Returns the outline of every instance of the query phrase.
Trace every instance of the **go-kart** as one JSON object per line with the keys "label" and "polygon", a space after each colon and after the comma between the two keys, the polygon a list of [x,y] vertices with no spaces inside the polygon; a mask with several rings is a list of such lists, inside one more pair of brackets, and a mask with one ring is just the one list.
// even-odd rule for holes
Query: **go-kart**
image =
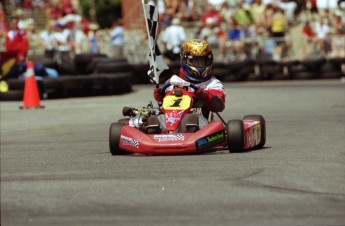
{"label": "go-kart", "polygon": [[[218,150],[227,149],[231,152],[243,152],[247,150],[261,148],[265,145],[266,135],[265,119],[260,115],[248,115],[241,119],[230,120],[226,123],[219,113],[209,112],[207,117],[208,123],[205,127],[199,128],[197,115],[201,114],[201,109],[194,106],[196,99],[194,92],[198,90],[198,86],[185,81],[183,82],[174,82],[173,79],[162,87],[162,92],[165,96],[162,103],[158,107],[154,107],[151,101],[146,107],[138,109],[129,107],[123,107],[123,115],[128,117],[119,120],[115,123],[111,124],[109,132],[109,147],[112,155],[123,155],[136,153],[147,155],[160,155],[209,152]],[[162,129],[157,117],[165,116],[165,127]],[[214,118],[215,113],[219,119]]]}

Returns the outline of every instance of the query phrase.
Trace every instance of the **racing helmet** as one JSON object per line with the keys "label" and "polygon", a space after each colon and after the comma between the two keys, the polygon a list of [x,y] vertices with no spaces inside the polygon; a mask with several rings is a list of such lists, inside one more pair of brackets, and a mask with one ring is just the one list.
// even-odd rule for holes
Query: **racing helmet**
{"label": "racing helmet", "polygon": [[193,39],[183,43],[180,54],[181,62],[181,68],[184,74],[185,78],[191,82],[198,83],[204,82],[210,79],[211,75],[210,74],[212,68],[213,62],[213,55],[212,50],[207,41],[197,39]]}

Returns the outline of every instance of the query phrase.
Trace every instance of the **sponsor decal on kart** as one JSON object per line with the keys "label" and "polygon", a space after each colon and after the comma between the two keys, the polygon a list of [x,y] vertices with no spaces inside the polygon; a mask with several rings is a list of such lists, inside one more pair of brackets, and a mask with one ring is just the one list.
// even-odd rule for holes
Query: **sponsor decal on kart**
{"label": "sponsor decal on kart", "polygon": [[166,114],[166,123],[175,124],[176,122],[181,120],[182,116],[184,111],[180,111],[174,110],[174,111],[167,113]]}
{"label": "sponsor decal on kart", "polygon": [[222,131],[217,132],[205,137],[201,138],[196,141],[196,148],[199,150],[211,147],[217,144],[222,143],[225,139],[225,133],[222,129]]}
{"label": "sponsor decal on kart", "polygon": [[182,134],[169,134],[165,135],[154,135],[154,137],[153,138],[159,142],[172,141],[180,140],[184,140],[184,135]]}
{"label": "sponsor decal on kart", "polygon": [[136,148],[139,148],[139,141],[129,137],[123,135],[122,134],[120,138],[123,142],[123,145],[128,145],[132,146]]}
{"label": "sponsor decal on kart", "polygon": [[246,140],[247,148],[251,148],[259,144],[261,139],[261,130],[260,123],[258,122],[253,121],[250,125],[249,129],[247,133]]}

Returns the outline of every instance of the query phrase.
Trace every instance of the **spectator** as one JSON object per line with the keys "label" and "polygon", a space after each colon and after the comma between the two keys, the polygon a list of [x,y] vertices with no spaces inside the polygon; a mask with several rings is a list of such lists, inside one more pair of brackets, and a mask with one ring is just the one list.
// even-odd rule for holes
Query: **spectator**
{"label": "spectator", "polygon": [[229,30],[228,28],[227,36],[228,40],[226,45],[229,50],[231,51],[233,56],[237,59],[242,59],[242,61],[245,57],[244,52],[244,44],[243,40],[244,36],[244,31],[240,26],[235,19],[231,19],[229,22]]}
{"label": "spectator", "polygon": [[288,22],[284,14],[284,12],[281,8],[275,7],[274,8],[274,13],[272,18],[270,31],[271,35],[274,39],[277,44],[276,48],[274,50],[274,54],[273,56],[275,60],[280,60],[281,58],[285,53],[286,46],[285,43],[285,33],[288,27]]}
{"label": "spectator", "polygon": [[262,4],[262,0],[254,0],[253,4],[251,6],[250,11],[253,21],[257,24],[261,24],[262,22],[262,16],[264,13],[265,10],[265,6],[266,5]]}
{"label": "spectator", "polygon": [[55,54],[55,51],[53,43],[54,22],[54,21],[51,21],[50,23],[49,21],[46,27],[46,30],[43,30],[39,35],[39,43],[44,49],[44,57],[48,58],[49,59],[53,59]]}
{"label": "spectator", "polygon": [[163,21],[164,16],[166,13],[166,9],[164,0],[158,0],[157,3],[157,7],[159,15],[159,21]]}
{"label": "spectator", "polygon": [[231,8],[228,2],[224,2],[221,7],[220,12],[221,15],[223,19],[223,21],[229,21],[230,19],[233,15],[235,11],[232,7]]}
{"label": "spectator", "polygon": [[181,2],[180,0],[179,13],[179,17],[184,21],[195,21],[197,20],[197,16],[194,7],[194,1],[192,0],[182,0]]}
{"label": "spectator", "polygon": [[186,36],[184,28],[180,25],[180,19],[175,17],[172,21],[172,25],[167,28],[166,29],[163,33],[161,39],[162,41],[165,45],[166,49],[164,55],[166,57],[171,61],[175,61],[179,59],[179,55],[182,43],[186,40]]}
{"label": "spectator", "polygon": [[203,26],[205,26],[210,25],[206,23],[208,22],[209,23],[211,21],[215,26],[219,26],[223,21],[222,17],[219,11],[214,7],[210,4],[208,4],[206,10],[202,16],[201,18],[201,22]]}
{"label": "spectator", "polygon": [[[314,48],[312,48],[315,43],[315,33],[309,21],[306,21],[302,29],[302,33],[305,38],[304,41],[303,47],[304,51],[303,50],[304,57],[310,55],[310,51]],[[312,45],[312,47],[309,46]]]}
{"label": "spectator", "polygon": [[56,59],[59,64],[61,64],[66,61],[69,61],[70,59],[71,46],[70,39],[70,31],[64,28],[64,26],[60,24],[57,24],[54,26],[55,30],[52,39],[53,44],[56,51]]}
{"label": "spectator", "polygon": [[69,15],[67,14],[72,14],[74,11],[73,5],[72,5],[70,0],[61,0],[57,1],[59,2],[59,9],[61,12],[62,16]]}
{"label": "spectator", "polygon": [[317,39],[317,44],[318,42],[320,50],[323,54],[324,53],[326,49],[325,50],[325,46],[327,43],[327,36],[329,35],[330,31],[330,27],[328,24],[328,19],[320,18],[315,24],[315,31]]}
{"label": "spectator", "polygon": [[[14,62],[8,65],[8,71],[7,78],[13,77],[17,77],[24,72],[26,68],[24,67],[27,54],[29,46],[28,36],[26,32],[18,27],[18,23],[19,21],[18,17],[12,17],[10,21],[10,30],[7,32],[5,44],[5,51],[1,59],[3,64],[5,64],[9,61],[10,62]],[[7,76],[4,73],[3,76]]]}
{"label": "spectator", "polygon": [[124,37],[124,30],[122,26],[122,21],[119,19],[113,23],[112,29],[110,34],[112,50],[110,56],[113,57],[123,57],[123,53]]}
{"label": "spectator", "polygon": [[219,42],[218,35],[220,28],[215,18],[216,17],[208,17],[206,21],[206,25],[201,31],[200,38],[207,41],[212,48],[216,48],[218,45],[218,40]]}
{"label": "spectator", "polygon": [[317,0],[306,0],[307,2],[307,7],[312,14],[318,14],[319,12],[317,4]]}
{"label": "spectator", "polygon": [[19,21],[18,17],[12,17],[10,23],[10,29],[7,34],[6,39],[6,45],[5,43],[6,49],[6,54],[11,57],[15,57],[17,63],[24,62],[26,58],[29,47],[28,38],[27,34],[24,30],[19,28],[18,25]]}
{"label": "spectator", "polygon": [[34,29],[35,23],[34,19],[30,17],[30,13],[28,11],[18,10],[17,13],[20,18],[18,23],[18,27],[21,29],[23,29],[29,32]]}
{"label": "spectator", "polygon": [[263,14],[262,25],[266,30],[270,30],[271,28],[272,22],[272,18],[275,11],[274,8],[275,7],[271,4],[267,4],[266,6]]}
{"label": "spectator", "polygon": [[89,26],[89,30],[90,29],[88,33],[88,37],[90,42],[91,47],[90,50],[91,53],[96,54],[100,52],[100,48],[99,48],[97,32],[99,29],[99,25],[95,23],[91,23]]}
{"label": "spectator", "polygon": [[249,5],[247,4],[239,3],[236,11],[234,16],[238,24],[242,26],[246,26],[250,25],[253,21],[253,19],[249,10]]}
{"label": "spectator", "polygon": [[284,11],[280,8],[274,8],[274,12],[272,17],[271,28],[270,30],[273,37],[278,38],[283,38],[285,35],[285,31],[286,31],[288,26],[288,22],[284,14]]}
{"label": "spectator", "polygon": [[76,23],[74,28],[73,37],[73,41],[74,41],[73,45],[75,54],[80,54],[86,52],[87,52],[88,39],[84,31],[84,26],[86,26],[82,23]]}
{"label": "spectator", "polygon": [[286,18],[290,25],[296,22],[296,17],[295,13],[298,6],[296,2],[294,1],[281,1],[277,3],[277,6],[281,9],[282,9],[284,14]]}
{"label": "spectator", "polygon": [[23,0],[22,5],[22,9],[23,7],[24,11],[29,12],[27,11],[32,11],[33,9],[33,5],[32,0]]}
{"label": "spectator", "polygon": [[344,58],[345,56],[345,36],[343,32],[342,33],[342,29],[338,28],[339,29],[336,29],[332,36],[330,40],[331,42],[331,53],[328,55],[332,58]]}

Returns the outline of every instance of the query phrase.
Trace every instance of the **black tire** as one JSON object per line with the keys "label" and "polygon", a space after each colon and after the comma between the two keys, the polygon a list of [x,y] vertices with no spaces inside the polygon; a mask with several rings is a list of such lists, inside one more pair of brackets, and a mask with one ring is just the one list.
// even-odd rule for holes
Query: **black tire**
{"label": "black tire", "polygon": [[121,130],[124,125],[125,124],[119,123],[112,123],[109,130],[109,143],[110,153],[113,155],[125,155],[130,153],[120,148],[119,147],[121,133]]}
{"label": "black tire", "polygon": [[244,151],[244,125],[242,120],[229,120],[227,124],[227,140],[229,152],[239,153]]}
{"label": "black tire", "polygon": [[23,100],[23,94],[24,94],[22,90],[10,90],[6,92],[0,92],[0,101],[19,101]]}
{"label": "black tire", "polygon": [[256,148],[263,148],[266,142],[266,125],[264,117],[260,115],[247,115],[242,119],[247,120],[259,121],[261,126],[261,140],[259,144]]}
{"label": "black tire", "polygon": [[[11,79],[7,80],[7,81],[9,88],[9,90],[20,90],[24,92],[25,88],[25,80],[17,79]],[[42,80],[36,80],[37,85],[39,93],[41,99],[43,99],[44,87]]]}
{"label": "black tire", "polygon": [[63,94],[63,85],[62,81],[58,78],[44,78],[42,82],[43,82],[44,91],[47,99],[56,98],[60,98],[64,97]]}
{"label": "black tire", "polygon": [[128,72],[133,72],[133,68],[130,64],[126,63],[118,62],[116,63],[98,63],[95,67],[94,72],[97,73],[111,73]]}

